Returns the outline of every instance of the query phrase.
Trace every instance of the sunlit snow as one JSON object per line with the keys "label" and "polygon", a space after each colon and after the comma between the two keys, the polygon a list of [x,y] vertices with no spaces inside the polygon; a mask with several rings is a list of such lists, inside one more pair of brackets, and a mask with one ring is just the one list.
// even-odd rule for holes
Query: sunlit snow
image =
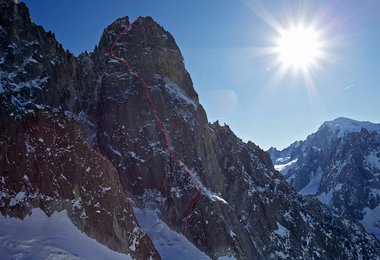
{"label": "sunlit snow", "polygon": [[171,260],[172,259],[211,259],[203,253],[181,234],[169,228],[166,223],[160,220],[155,209],[151,208],[146,208],[142,209],[135,207],[133,209],[136,217],[140,226],[144,231],[152,240],[155,247],[163,259]]}
{"label": "sunlit snow", "polygon": [[75,226],[68,217],[66,211],[54,212],[49,218],[40,208],[34,208],[30,216],[28,216],[23,220],[17,218],[5,217],[0,215],[0,258],[3,259],[121,259],[133,259],[124,254],[113,251],[80,231]]}

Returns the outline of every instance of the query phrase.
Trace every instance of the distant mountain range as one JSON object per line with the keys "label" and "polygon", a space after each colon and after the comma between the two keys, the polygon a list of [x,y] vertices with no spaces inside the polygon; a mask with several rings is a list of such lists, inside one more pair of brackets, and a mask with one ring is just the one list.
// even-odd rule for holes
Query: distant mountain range
{"label": "distant mountain range", "polygon": [[380,125],[369,122],[363,122],[341,117],[321,125],[318,131],[308,136],[306,140],[295,142],[282,151],[272,148],[268,150],[275,168],[283,173],[288,183],[299,193],[303,195],[313,195],[340,215],[362,223],[366,230],[380,239]]}

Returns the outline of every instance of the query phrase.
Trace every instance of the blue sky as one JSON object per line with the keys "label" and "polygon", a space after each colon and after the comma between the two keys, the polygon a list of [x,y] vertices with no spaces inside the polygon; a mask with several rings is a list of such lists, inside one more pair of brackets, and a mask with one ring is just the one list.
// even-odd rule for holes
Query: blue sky
{"label": "blue sky", "polygon": [[[297,140],[303,139],[325,121],[341,116],[380,123],[380,17],[378,13],[380,9],[380,1],[374,0],[361,1],[347,0],[304,1],[278,0],[269,1],[209,0],[178,1],[174,0],[112,0],[108,1],[96,0],[71,0],[61,1],[39,0],[24,0],[29,8],[34,22],[55,33],[57,39],[68,49],[77,55],[84,50],[91,51],[98,42],[104,28],[117,18],[126,15],[133,19],[139,16],[151,16],[175,37],[184,57],[186,68],[190,73],[202,104],[205,108],[210,122],[217,120],[227,123],[236,134],[245,141],[251,140],[266,150],[271,146],[282,148]],[[318,67],[312,70],[313,88],[304,79],[301,73],[289,70],[278,83],[273,80],[278,68],[274,65],[275,55],[259,55],[260,48],[272,46],[277,32],[271,25],[270,16],[284,27],[293,22],[303,20],[306,24],[316,21],[316,29],[324,31],[321,37],[326,43],[324,49],[327,59],[321,60]]]}

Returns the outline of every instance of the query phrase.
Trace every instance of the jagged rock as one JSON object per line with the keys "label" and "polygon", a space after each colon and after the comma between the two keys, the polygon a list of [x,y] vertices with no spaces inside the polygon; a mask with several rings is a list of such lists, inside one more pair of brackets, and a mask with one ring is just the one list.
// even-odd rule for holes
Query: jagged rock
{"label": "jagged rock", "polygon": [[[2,214],[23,218],[34,207],[39,207],[49,214],[55,211],[66,209],[75,224],[86,233],[112,249],[129,254],[133,257],[147,259],[151,256],[157,260],[159,256],[151,241],[139,228],[130,205],[122,189],[117,171],[107,158],[101,155],[100,151],[92,148],[84,139],[83,129],[86,125],[84,119],[73,115],[64,108],[76,111],[71,95],[65,95],[75,83],[79,85],[85,79],[75,80],[76,61],[73,55],[63,50],[60,44],[55,41],[54,36],[31,22],[27,8],[23,3],[16,5],[11,1],[0,1],[1,25],[1,51],[1,82],[2,90],[0,94],[1,107],[0,162],[1,167],[0,198],[0,209]],[[81,89],[76,87],[74,93]],[[83,101],[80,106],[85,106]]]}
{"label": "jagged rock", "polygon": [[[324,123],[317,132],[311,135],[304,141],[298,142],[297,146],[292,145],[282,151],[277,151],[273,148],[269,152],[274,162],[278,162],[285,158],[282,164],[287,162],[289,166],[286,170],[285,177],[298,193],[314,195],[338,214],[363,224],[368,232],[374,234],[380,239],[380,219],[379,215],[380,211],[380,125],[343,118],[338,119]],[[295,162],[290,166],[289,161]]]}
{"label": "jagged rock", "polygon": [[[2,175],[0,205],[1,214],[23,217],[34,207],[39,207],[49,215],[56,211],[66,209],[76,225],[82,230],[102,243],[115,250],[127,253],[132,256],[146,258],[150,256],[158,257],[150,240],[138,227],[131,207],[126,199],[121,187],[117,172],[110,162],[97,151],[93,149],[85,142],[79,125],[73,118],[61,113],[52,114],[40,110],[36,115],[25,119],[21,122],[15,122],[8,125],[0,137],[1,151],[0,162]],[[135,251],[133,251],[128,247],[138,240]]]}

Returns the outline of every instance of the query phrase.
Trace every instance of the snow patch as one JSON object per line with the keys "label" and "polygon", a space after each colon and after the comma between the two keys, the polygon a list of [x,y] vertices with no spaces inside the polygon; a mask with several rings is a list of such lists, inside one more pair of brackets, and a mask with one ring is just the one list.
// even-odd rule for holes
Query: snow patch
{"label": "snow patch", "polygon": [[286,162],[291,158],[289,157],[283,157],[285,158],[280,158],[276,159],[276,161],[274,162],[278,163],[282,163]]}
{"label": "snow patch", "polygon": [[75,209],[82,209],[81,201],[79,199],[75,199],[71,201],[72,205],[72,208]]}
{"label": "snow patch", "polygon": [[[195,171],[188,169],[187,169],[192,175],[195,181],[199,186],[202,192],[205,196],[209,198],[213,201],[219,201],[225,204],[228,204],[228,202],[221,197],[220,198],[220,194],[218,195],[214,193],[208,189],[204,186],[203,185]],[[178,160],[180,165],[184,165],[184,163],[182,161]]]}
{"label": "snow patch", "polygon": [[112,188],[110,187],[104,187],[100,186],[101,190],[102,193],[112,190]]}
{"label": "snow patch", "polygon": [[374,234],[380,241],[380,205],[373,209],[367,208],[369,207],[364,208],[364,214],[363,218],[360,222],[364,227],[367,232],[371,234],[371,233]]}
{"label": "snow patch", "polygon": [[155,247],[159,253],[162,259],[211,259],[201,251],[182,235],[172,230],[168,227],[166,223],[159,219],[157,215],[157,211],[153,209],[146,208],[142,209],[135,207],[133,207],[134,212],[138,222],[143,231],[151,238]]}
{"label": "snow patch", "polygon": [[235,260],[237,259],[233,256],[227,256],[229,255],[225,256],[221,256],[217,258],[219,259],[216,260]]}
{"label": "snow patch", "polygon": [[280,236],[285,237],[289,236],[290,232],[287,228],[283,226],[278,222],[277,223],[277,229],[273,232]]}
{"label": "snow patch", "polygon": [[170,80],[166,78],[164,79],[165,83],[165,87],[171,96],[178,100],[179,100],[186,104],[192,105],[195,108],[193,109],[197,109],[197,104],[192,100],[188,97],[187,97],[181,88],[176,84]]}
{"label": "snow patch", "polygon": [[30,216],[28,216],[23,220],[15,218],[5,217],[0,215],[0,254],[2,259],[121,259],[132,259],[130,256],[113,251],[80,231],[76,228],[67,215],[67,211],[54,212],[50,218],[39,208],[34,208]]}
{"label": "snow patch", "polygon": [[131,151],[129,151],[128,154],[130,156],[134,159],[143,163],[145,162],[145,160],[138,156],[135,152]]}
{"label": "snow patch", "polygon": [[12,207],[20,203],[20,204],[26,199],[26,195],[24,191],[20,191],[22,192],[18,192],[15,197],[14,197],[10,200],[9,205]]}
{"label": "snow patch", "polygon": [[[295,159],[287,163],[283,164],[278,164],[274,165],[274,168],[278,171],[282,173],[284,175],[286,174],[293,164],[294,165],[298,160],[298,158]],[[280,158],[276,160],[276,164],[279,159],[283,159],[284,161],[284,158]],[[286,157],[289,158],[291,157]]]}
{"label": "snow patch", "polygon": [[313,173],[312,177],[307,185],[302,189],[298,192],[302,195],[314,195],[317,193],[322,179],[323,173],[319,167],[315,175]]}
{"label": "snow patch", "polygon": [[181,197],[183,195],[181,189],[178,187],[171,187],[170,192],[174,193],[177,198]]}
{"label": "snow patch", "polygon": [[122,157],[122,155],[119,151],[114,149],[110,144],[109,146],[110,150],[115,154],[121,157]]}
{"label": "snow patch", "polygon": [[378,151],[373,151],[368,155],[366,156],[364,162],[363,162],[367,169],[371,170],[373,169],[376,173],[380,173],[380,159],[378,155],[380,152]]}
{"label": "snow patch", "polygon": [[228,202],[223,199],[223,198],[216,194],[212,192],[203,186],[202,190],[206,196],[210,198],[213,201],[219,201],[225,204],[228,204]]}
{"label": "snow patch", "polygon": [[334,190],[330,190],[328,193],[324,192],[317,196],[315,197],[324,204],[327,205],[329,205],[333,195]]}
{"label": "snow patch", "polygon": [[29,58],[27,61],[27,63],[33,63],[38,64],[38,63],[34,58],[30,57]]}
{"label": "snow patch", "polygon": [[139,243],[136,237],[134,237],[132,243],[129,248],[130,250],[134,252],[134,250],[135,252],[137,248],[139,244]]}

